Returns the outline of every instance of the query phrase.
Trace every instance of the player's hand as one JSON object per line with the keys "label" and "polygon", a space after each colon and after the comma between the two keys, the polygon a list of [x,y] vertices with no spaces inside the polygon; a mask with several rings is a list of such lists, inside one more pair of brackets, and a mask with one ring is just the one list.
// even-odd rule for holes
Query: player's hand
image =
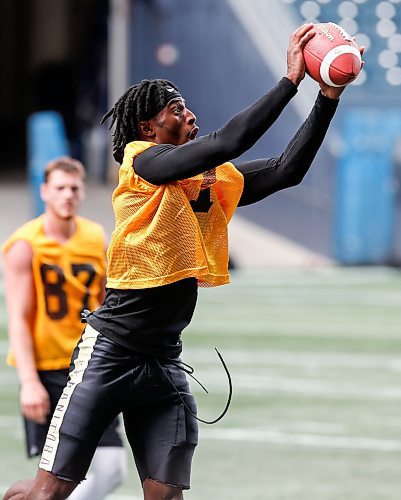
{"label": "player's hand", "polygon": [[[321,92],[323,95],[332,99],[339,99],[340,96],[345,89],[347,85],[346,86],[338,87],[332,87],[327,85],[323,83],[319,83]],[[359,49],[361,56],[363,55],[365,48],[364,46],[360,46]],[[362,61],[362,68],[364,64],[364,61]]]}
{"label": "player's hand", "polygon": [[287,51],[287,78],[293,82],[297,87],[305,76],[305,63],[303,53],[303,49],[305,45],[315,34],[312,23],[308,23],[301,26],[291,34],[289,44]]}
{"label": "player's hand", "polygon": [[20,405],[22,413],[26,418],[34,421],[40,424],[45,424],[47,420],[47,416],[50,412],[50,401],[48,393],[43,385],[40,381],[30,381],[22,384],[20,392]]}

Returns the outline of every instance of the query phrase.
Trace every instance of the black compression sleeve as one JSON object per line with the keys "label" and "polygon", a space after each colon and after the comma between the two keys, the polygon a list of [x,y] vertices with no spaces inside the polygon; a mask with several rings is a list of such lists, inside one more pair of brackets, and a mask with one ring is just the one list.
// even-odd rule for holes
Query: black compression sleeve
{"label": "black compression sleeve", "polygon": [[290,100],[297,93],[297,88],[288,78],[283,78],[272,90],[253,104],[230,119],[221,129],[180,146],[176,146],[165,144],[158,145],[148,148],[135,159],[134,166],[136,173],[141,177],[152,184],[159,185],[174,181],[188,178],[201,173],[239,156],[253,145],[266,131],[273,124]]}
{"label": "black compression sleeve", "polygon": [[329,125],[338,105],[338,101],[325,97],[319,92],[315,104],[308,117],[299,129],[281,156],[277,158],[263,159],[245,162],[235,166],[244,176],[244,187],[239,206],[247,205],[258,201],[279,190],[299,184],[307,172],[321,145]]}

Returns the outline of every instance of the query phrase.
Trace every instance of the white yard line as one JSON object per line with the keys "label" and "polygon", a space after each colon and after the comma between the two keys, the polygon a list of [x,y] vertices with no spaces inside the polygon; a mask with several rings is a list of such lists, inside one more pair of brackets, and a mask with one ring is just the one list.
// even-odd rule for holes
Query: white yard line
{"label": "white yard line", "polygon": [[[401,401],[401,387],[397,385],[387,385],[381,384],[374,388],[370,387],[367,383],[363,384],[345,384],[343,379],[331,381],[323,381],[316,379],[308,379],[285,377],[269,377],[258,374],[252,375],[236,375],[231,372],[235,396],[254,396],[266,397],[275,394],[283,395],[284,394],[307,398],[315,398],[336,400],[373,401]],[[213,372],[209,370],[205,376],[201,376],[198,369],[197,374],[210,393],[225,394],[227,390],[224,372]],[[198,394],[202,392],[195,382],[190,382],[193,393]]]}
{"label": "white yard line", "polygon": [[[244,338],[249,337],[266,337],[278,335],[287,337],[325,338],[341,340],[345,342],[351,339],[362,339],[366,338],[383,341],[397,339],[401,339],[401,335],[399,325],[401,321],[401,313],[399,320],[395,317],[384,325],[380,318],[358,322],[354,320],[348,321],[345,314],[342,320],[328,323],[327,320],[315,318],[315,323],[311,324],[309,315],[298,315],[293,311],[295,320],[288,319],[282,318],[269,318],[268,311],[265,318],[253,319],[244,312],[241,319],[234,317],[225,319],[221,321],[204,317],[193,323],[184,334],[184,341],[186,335],[195,335],[240,336]],[[300,324],[305,318],[305,324]],[[196,329],[196,334],[192,332]]]}
{"label": "white yard line", "polygon": [[271,269],[261,272],[257,270],[242,270],[239,273],[231,272],[232,282],[244,284],[246,286],[262,285],[278,287],[285,286],[293,287],[303,285],[308,288],[318,287],[337,286],[341,287],[355,285],[375,284],[375,290],[378,285],[388,285],[389,281],[400,283],[400,277],[397,270],[387,267],[381,267],[377,266],[368,268],[350,267],[343,268],[334,266],[324,268],[291,270],[283,269]]}
{"label": "white yard line", "polygon": [[397,452],[401,451],[401,441],[395,440],[388,440],[359,437],[361,438],[342,436],[329,436],[308,434],[286,433],[278,431],[243,429],[238,429],[234,428],[228,429],[201,429],[201,439],[229,441],[252,442],[278,444],[299,446],[329,448],[339,448],[351,450],[365,450],[389,452]]}
{"label": "white yard line", "polygon": [[15,428],[16,426],[20,426],[22,430],[22,419],[19,415],[15,416],[7,415],[0,415],[0,428],[6,428],[10,427],[11,428]]}
{"label": "white yard line", "polygon": [[[355,354],[340,352],[331,352],[284,350],[267,349],[250,351],[246,350],[244,345],[244,349],[233,349],[221,347],[220,350],[227,362],[231,365],[246,367],[250,366],[255,367],[261,366],[267,369],[276,366],[288,366],[293,368],[308,367],[339,368],[363,368],[372,369],[376,368],[397,370],[401,369],[401,354],[397,355],[392,353],[380,355],[378,354]],[[197,364],[206,364],[209,368],[218,362],[214,349],[185,347],[183,353],[183,359],[188,362],[194,364],[196,369]]]}

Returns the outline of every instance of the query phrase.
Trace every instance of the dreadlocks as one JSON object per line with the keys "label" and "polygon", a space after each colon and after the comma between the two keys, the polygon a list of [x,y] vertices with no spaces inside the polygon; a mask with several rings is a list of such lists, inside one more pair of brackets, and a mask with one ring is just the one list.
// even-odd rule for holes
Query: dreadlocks
{"label": "dreadlocks", "polygon": [[118,163],[122,163],[126,144],[139,138],[139,121],[146,120],[153,118],[159,112],[173,99],[181,97],[177,87],[171,82],[167,80],[157,79],[154,80],[143,80],[139,83],[128,88],[115,104],[102,118],[101,123],[102,125],[108,118],[112,118],[110,129],[115,125],[115,129],[113,135],[113,156]]}

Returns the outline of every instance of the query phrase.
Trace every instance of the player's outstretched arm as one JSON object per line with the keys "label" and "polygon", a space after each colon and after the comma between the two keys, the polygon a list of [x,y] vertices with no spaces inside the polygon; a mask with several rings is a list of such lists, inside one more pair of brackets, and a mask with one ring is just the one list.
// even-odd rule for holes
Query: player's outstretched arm
{"label": "player's outstretched arm", "polygon": [[276,120],[297,91],[297,87],[287,78],[283,78],[277,85],[261,98],[251,105],[231,118],[223,127],[208,135],[200,137],[183,145],[177,146],[166,144],[160,144],[149,148],[135,159],[134,168],[138,175],[152,184],[159,185],[191,177],[239,156],[250,148],[269,128]]}
{"label": "player's outstretched arm", "polygon": [[303,47],[314,35],[311,24],[305,24],[292,33],[287,51],[287,75],[277,85],[257,101],[231,118],[224,126],[212,133],[180,146],[161,144],[148,149],[135,160],[134,170],[143,178],[149,182],[158,185],[187,178],[203,172],[206,165],[208,169],[236,158],[253,146],[278,118],[285,107],[296,93],[297,87],[305,75],[305,65],[303,55]]}
{"label": "player's outstretched arm", "polygon": [[244,187],[239,206],[247,205],[261,200],[275,192],[288,187],[294,186],[300,183],[309,169],[323,141],[332,118],[337,108],[338,101],[326,97],[319,93],[312,111],[292,139],[281,156],[274,158],[268,158],[235,164],[244,176]]}
{"label": "player's outstretched arm", "polygon": [[[346,86],[340,87],[333,87],[319,82],[320,92],[311,113],[295,135],[281,157],[250,161],[235,166],[244,174],[244,189],[239,204],[241,206],[257,202],[275,192],[288,187],[294,186],[300,183],[309,169],[323,141],[332,118],[336,110],[339,98]],[[295,80],[305,74],[305,65],[303,59],[302,50],[305,44],[313,35],[310,30],[313,25],[303,25],[292,34],[287,56],[287,63],[289,72]],[[362,56],[366,47],[358,47]]]}

